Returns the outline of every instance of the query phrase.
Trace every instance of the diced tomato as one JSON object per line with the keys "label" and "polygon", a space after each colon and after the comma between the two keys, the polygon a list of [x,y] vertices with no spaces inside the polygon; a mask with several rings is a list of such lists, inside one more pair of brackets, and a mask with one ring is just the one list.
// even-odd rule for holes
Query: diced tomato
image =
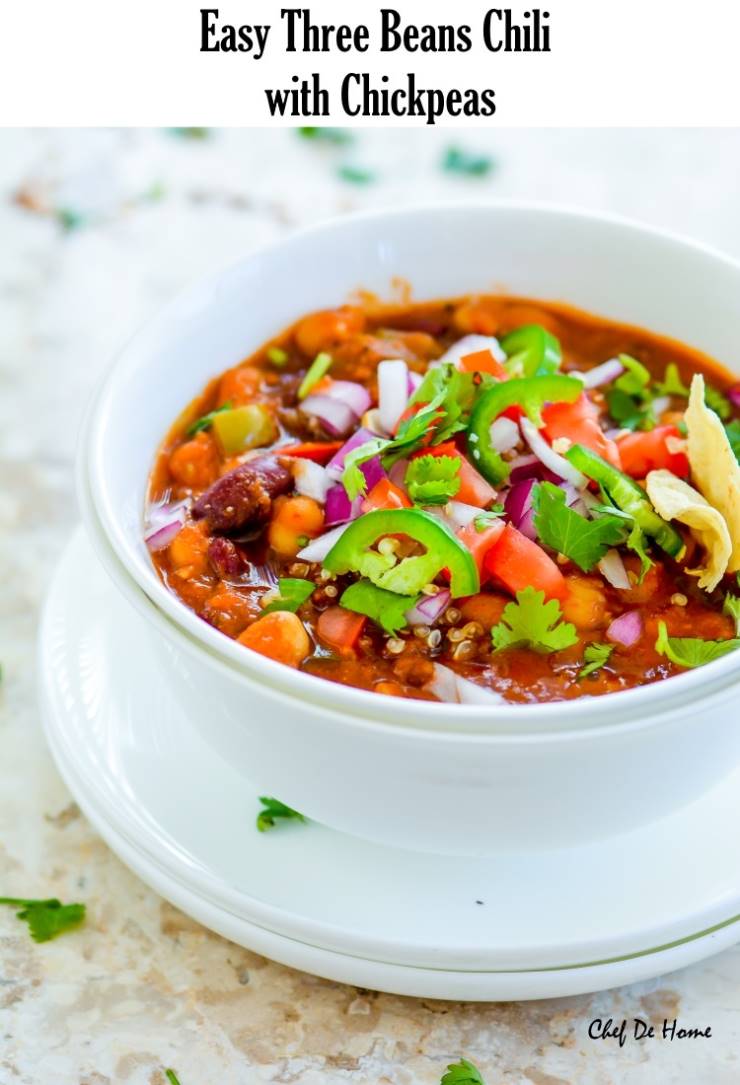
{"label": "diced tomato", "polygon": [[508,523],[498,540],[486,554],[484,560],[484,570],[496,577],[513,595],[529,586],[544,592],[547,598],[563,599],[568,589],[565,578],[555,563],[537,543],[527,538]]}
{"label": "diced tomato", "polygon": [[513,421],[518,423],[521,418],[524,414],[523,408],[516,404],[507,408],[501,413],[500,417],[505,417],[510,419]]}
{"label": "diced tomato", "polygon": [[411,507],[412,503],[401,489],[385,477],[375,484],[362,502],[362,512],[365,513],[381,509],[395,509]]}
{"label": "diced tomato", "polygon": [[574,403],[554,403],[545,406],[542,411],[545,437],[551,442],[559,438],[567,438],[573,443],[582,444],[598,454],[616,467],[621,467],[619,450],[615,442],[606,437],[598,422],[599,411],[584,391]]}
{"label": "diced tomato", "polygon": [[411,453],[408,458],[412,460],[425,455],[442,456],[460,456],[461,454],[459,449],[452,439],[441,444],[428,448],[418,449]]}
{"label": "diced tomato", "polygon": [[322,642],[340,654],[346,655],[353,652],[366,623],[366,617],[343,608],[337,605],[329,607],[320,614],[317,623],[317,634]]}
{"label": "diced tomato", "polygon": [[459,367],[462,371],[471,372],[477,372],[490,374],[500,379],[508,379],[508,373],[501,363],[497,361],[490,349],[483,349],[460,357]]}
{"label": "diced tomato", "polygon": [[665,469],[680,477],[687,477],[689,473],[689,461],[684,451],[673,451],[669,448],[668,439],[681,440],[681,433],[675,425],[656,426],[652,431],[628,433],[618,440],[618,445],[623,471],[635,478],[644,478],[650,470]]}
{"label": "diced tomato", "polygon": [[321,464],[327,463],[343,446],[344,440],[327,442],[308,442],[284,446],[275,450],[279,456],[294,456],[309,459]]}
{"label": "diced tomato", "polygon": [[457,537],[471,552],[482,577],[484,570],[484,560],[486,555],[500,538],[505,529],[505,523],[500,520],[496,520],[482,530],[478,530],[474,521],[457,531]]}

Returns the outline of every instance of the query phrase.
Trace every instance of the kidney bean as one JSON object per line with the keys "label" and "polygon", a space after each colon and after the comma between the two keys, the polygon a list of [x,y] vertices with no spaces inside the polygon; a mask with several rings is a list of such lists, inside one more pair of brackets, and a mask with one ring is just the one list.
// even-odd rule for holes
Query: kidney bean
{"label": "kidney bean", "polygon": [[212,532],[228,533],[248,527],[259,527],[266,523],[270,516],[272,499],[292,489],[293,483],[292,474],[275,457],[267,456],[247,461],[220,478],[196,500],[192,508],[193,519],[204,519]]}
{"label": "kidney bean", "polygon": [[244,570],[244,561],[240,552],[232,541],[222,536],[215,536],[210,540],[208,550],[208,559],[214,570],[221,579],[226,579],[238,576]]}

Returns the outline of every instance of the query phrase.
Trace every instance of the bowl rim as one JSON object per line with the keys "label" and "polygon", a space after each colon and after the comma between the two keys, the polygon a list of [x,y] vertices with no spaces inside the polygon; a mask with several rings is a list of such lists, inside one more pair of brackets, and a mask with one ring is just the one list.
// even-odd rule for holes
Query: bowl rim
{"label": "bowl rim", "polygon": [[[480,705],[451,704],[388,697],[311,675],[248,651],[201,619],[161,582],[152,563],[145,576],[136,561],[125,561],[126,547],[132,544],[127,531],[116,519],[116,510],[107,499],[106,484],[101,468],[107,416],[114,410],[114,390],[141,349],[147,349],[147,341],[161,335],[181,311],[189,311],[209,290],[267,253],[288,252],[294,245],[321,239],[329,233],[344,233],[368,223],[389,224],[404,219],[423,220],[440,214],[470,216],[508,213],[578,220],[598,226],[607,225],[663,244],[668,243],[708,258],[740,276],[740,261],[705,243],[616,214],[587,210],[562,204],[511,200],[490,200],[477,202],[451,201],[427,203],[408,208],[383,208],[332,218],[295,231],[280,240],[257,247],[246,256],[187,284],[130,336],[103,375],[89,403],[78,442],[78,484],[89,489],[90,505],[81,499],[84,519],[94,509],[100,530],[121,566],[153,605],[203,651],[248,678],[288,696],[359,718],[406,724],[421,716],[439,724],[428,729],[438,735],[444,719],[452,732],[463,722],[515,727],[519,735],[566,733],[576,725],[581,733],[592,728],[594,714],[601,719],[632,719],[636,712],[659,715],[672,704],[695,701],[737,680],[737,664],[730,653],[703,667],[645,685],[596,697],[585,695],[566,701]],[[181,407],[175,404],[172,418]]]}

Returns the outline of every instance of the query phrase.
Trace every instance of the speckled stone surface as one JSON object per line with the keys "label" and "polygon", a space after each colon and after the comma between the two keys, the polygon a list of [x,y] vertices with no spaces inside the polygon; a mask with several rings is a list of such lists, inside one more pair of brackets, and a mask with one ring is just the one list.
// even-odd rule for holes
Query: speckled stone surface
{"label": "speckled stone surface", "polygon": [[[412,203],[420,199],[498,196],[544,199],[618,211],[707,240],[740,256],[740,133],[736,131],[409,131],[361,133],[352,148],[313,146],[289,132],[234,130],[189,140],[159,131],[0,131],[0,654],[4,676],[0,702],[0,894],[86,900],[90,917],[83,930],[37,947],[9,909],[0,909],[0,1085],[166,1085],[164,1067],[175,1067],[182,1085],[255,1085],[264,1081],[316,1085],[437,1085],[445,1063],[464,1055],[479,1066],[488,1085],[728,1084],[740,1081],[740,950],[733,950],[672,976],[597,996],[533,1003],[492,1005],[427,1002],[359,991],[283,968],[211,934],[153,894],[116,859],[86,823],[58,777],[43,742],[35,699],[35,638],[39,606],[56,560],[76,521],[72,466],[78,424],[88,392],[118,346],[183,283],[303,224],[362,207]],[[635,1016],[713,1030],[711,1039],[618,1044],[587,1038],[590,1019]],[[440,171],[441,153],[452,142],[494,155],[496,167],[486,178],[464,179]],[[376,171],[378,179],[361,187],[338,179],[337,168],[346,163]]]}

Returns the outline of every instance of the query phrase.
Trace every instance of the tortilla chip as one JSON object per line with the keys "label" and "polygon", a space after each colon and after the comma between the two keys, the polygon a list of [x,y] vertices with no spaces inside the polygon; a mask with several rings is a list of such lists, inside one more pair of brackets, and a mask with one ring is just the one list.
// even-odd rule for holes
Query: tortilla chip
{"label": "tortilla chip", "polygon": [[646,479],[646,488],[651,501],[658,513],[666,520],[674,519],[688,526],[693,536],[706,551],[706,561],[703,567],[685,572],[699,577],[699,587],[711,591],[717,586],[727,569],[732,549],[732,543],[727,525],[722,515],[706,501],[697,490],[667,470],[660,469],[649,472]]}
{"label": "tortilla chip", "polygon": [[721,513],[728,527],[732,546],[732,550],[728,566],[728,572],[736,572],[740,567],[740,469],[720,419],[704,402],[704,378],[697,374],[692,379],[689,401],[685,416],[688,433],[687,452],[694,484],[710,505]]}

